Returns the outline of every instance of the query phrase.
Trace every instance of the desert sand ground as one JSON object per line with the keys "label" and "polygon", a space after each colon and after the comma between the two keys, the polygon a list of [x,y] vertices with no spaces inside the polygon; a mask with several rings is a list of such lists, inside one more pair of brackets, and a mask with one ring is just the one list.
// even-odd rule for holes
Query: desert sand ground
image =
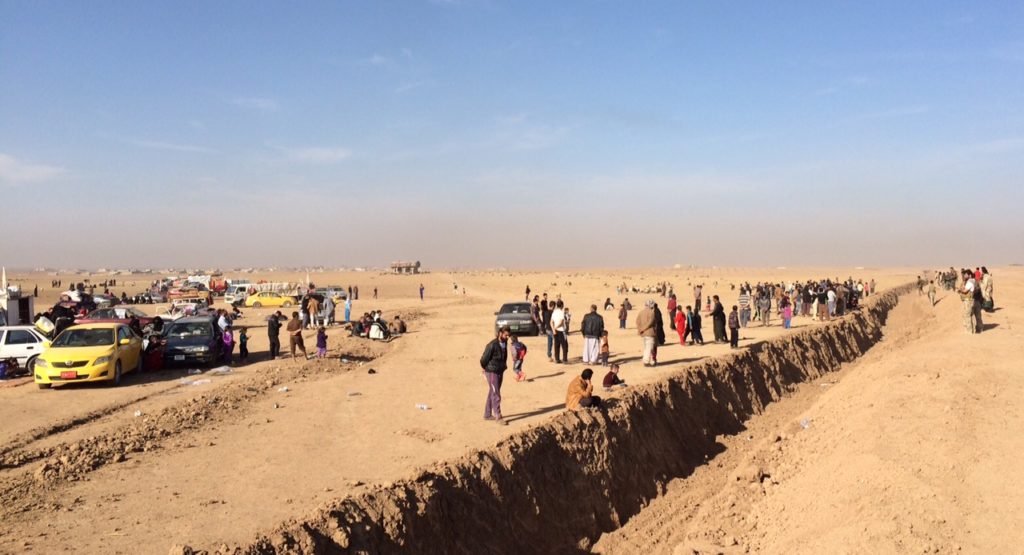
{"label": "desert sand ground", "polygon": [[[420,466],[492,444],[516,429],[535,425],[563,410],[566,383],[581,370],[579,332],[570,336],[571,365],[559,366],[545,360],[543,338],[527,338],[529,383],[505,382],[502,407],[510,426],[502,428],[481,419],[485,390],[477,359],[493,331],[493,313],[502,302],[521,299],[527,283],[535,293],[561,294],[573,312],[576,330],[588,306],[615,296],[614,284],[649,285],[668,280],[686,302],[694,279],[733,304],[730,282],[831,277],[875,278],[880,289],[911,281],[919,269],[786,269],[578,270],[557,272],[470,272],[399,276],[360,272],[312,275],[317,284],[359,284],[361,295],[353,314],[380,308],[387,318],[401,313],[412,332],[388,344],[347,337],[341,329],[330,330],[330,360],[317,362],[267,361],[263,319],[271,310],[249,310],[237,325],[250,326],[255,362],[223,376],[190,376],[185,369],[130,376],[122,387],[82,386],[40,391],[30,384],[0,388],[0,412],[6,425],[0,433],[1,550],[7,552],[164,553],[177,542],[207,547],[248,542],[258,533],[334,499],[413,474]],[[945,291],[934,310],[916,298],[891,325],[893,335],[857,363],[828,379],[829,385],[809,384],[749,422],[756,435],[721,439],[728,449],[691,477],[672,484],[665,496],[595,545],[598,552],[623,553],[715,545],[742,551],[885,551],[928,547],[946,551],[1005,551],[1019,544],[1021,483],[1012,470],[1021,452],[1019,396],[1024,381],[1016,370],[1024,359],[1019,333],[1014,330],[1024,271],[994,268],[998,312],[988,317],[991,328],[979,336],[967,336],[960,327],[959,302]],[[659,352],[660,367],[643,369],[631,313],[628,330],[617,330],[614,311],[602,312],[611,334],[612,358],[624,362],[622,376],[631,384],[651,383],[691,362],[728,353],[724,345],[668,346]],[[737,471],[759,464],[772,466],[772,480],[734,484]],[[775,321],[770,328],[745,328],[740,345],[787,332]],[[13,274],[10,279],[26,288],[49,285],[50,276]],[[128,294],[141,289],[149,277],[124,280]],[[305,275],[279,275],[254,277],[278,281],[305,279]],[[56,292],[43,289],[38,307],[52,301]],[[636,307],[652,295],[628,295]],[[426,285],[426,300],[418,300],[418,284]],[[804,417],[812,423],[807,429],[794,424]],[[798,317],[795,328],[815,324]],[[783,441],[767,441],[776,429]],[[375,285],[381,298],[369,299]],[[708,317],[704,337],[712,337]]]}

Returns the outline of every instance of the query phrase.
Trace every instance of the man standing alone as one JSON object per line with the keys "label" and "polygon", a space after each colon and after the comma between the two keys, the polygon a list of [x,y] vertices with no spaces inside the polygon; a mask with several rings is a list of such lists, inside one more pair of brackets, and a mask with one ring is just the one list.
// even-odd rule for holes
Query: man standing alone
{"label": "man standing alone", "polygon": [[638,334],[642,337],[643,351],[643,362],[645,366],[649,366],[653,365],[653,355],[656,338],[655,322],[654,301],[649,299],[645,304],[645,308],[638,313],[636,323]]}
{"label": "man standing alone", "polygon": [[484,420],[493,420],[500,425],[508,425],[502,418],[501,407],[501,396],[500,392],[503,378],[503,373],[507,369],[508,341],[510,330],[509,326],[504,326],[497,332],[497,337],[486,345],[480,363],[485,379],[488,384],[488,391],[485,404],[484,415]]}
{"label": "man standing alone", "polygon": [[581,330],[582,334],[585,338],[582,358],[584,364],[596,363],[599,361],[600,349],[600,339],[604,331],[604,324],[603,317],[597,311],[597,305],[591,305],[591,311],[582,319]]}

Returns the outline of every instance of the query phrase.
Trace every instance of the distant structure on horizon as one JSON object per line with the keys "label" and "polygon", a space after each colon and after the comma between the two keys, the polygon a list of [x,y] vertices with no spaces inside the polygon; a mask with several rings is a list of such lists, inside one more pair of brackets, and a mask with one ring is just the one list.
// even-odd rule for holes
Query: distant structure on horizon
{"label": "distant structure on horizon", "polygon": [[391,269],[394,274],[419,274],[421,269],[421,265],[420,261],[411,262],[407,261],[396,261],[391,264]]}

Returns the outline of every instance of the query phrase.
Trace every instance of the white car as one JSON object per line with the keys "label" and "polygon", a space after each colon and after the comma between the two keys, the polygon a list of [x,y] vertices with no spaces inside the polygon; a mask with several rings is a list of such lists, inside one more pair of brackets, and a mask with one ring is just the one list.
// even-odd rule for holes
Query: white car
{"label": "white car", "polygon": [[43,342],[47,340],[39,331],[32,326],[5,326],[0,328],[0,359],[16,358],[21,368],[27,368],[31,374],[36,359],[43,349]]}

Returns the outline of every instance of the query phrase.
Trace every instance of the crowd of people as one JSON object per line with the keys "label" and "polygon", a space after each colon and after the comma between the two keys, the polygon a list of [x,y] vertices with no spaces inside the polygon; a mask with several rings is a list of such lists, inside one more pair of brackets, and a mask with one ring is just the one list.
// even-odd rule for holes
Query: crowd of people
{"label": "crowd of people", "polygon": [[[844,280],[827,278],[788,282],[763,281],[753,284],[746,282],[728,285],[731,291],[738,291],[735,303],[728,312],[719,294],[706,297],[703,283],[693,284],[693,304],[682,304],[679,300],[672,284],[666,281],[642,288],[623,283],[615,287],[618,294],[650,291],[666,298],[667,319],[655,299],[648,299],[635,317],[636,330],[641,339],[642,364],[655,367],[658,363],[658,349],[667,344],[666,325],[678,335],[680,345],[704,345],[702,310],[711,317],[714,341],[738,350],[741,329],[755,323],[763,327],[771,326],[773,316],[778,318],[783,329],[791,329],[793,318],[799,316],[828,321],[857,308],[861,300],[877,291],[875,280],[849,278]],[[504,326],[486,347],[480,362],[488,387],[484,418],[504,423],[500,411],[502,378],[511,349],[516,380],[523,381],[526,375],[523,369],[526,346]],[[532,297],[531,317],[538,330],[547,337],[547,359],[556,364],[568,364],[569,358],[570,312],[560,295],[550,300],[546,292]],[[583,338],[581,362],[588,365],[608,365],[610,350],[608,332],[597,305],[591,305],[582,320],[579,331]],[[566,404],[570,408],[600,406],[600,399],[592,394],[592,368],[587,368],[570,384]],[[625,329],[633,307],[627,296],[618,305],[617,319],[620,329]],[[613,365],[603,384],[606,388],[623,385],[618,376],[619,366]],[[605,311],[614,310],[615,305],[609,296],[601,305]],[[528,285],[525,292],[528,301],[531,291]]]}
{"label": "crowd of people", "polygon": [[[984,329],[982,312],[994,312],[995,308],[993,295],[994,289],[993,279],[986,267],[982,266],[972,271],[968,268],[962,268],[959,272],[955,272],[956,276],[954,284],[954,288],[961,298],[963,323],[966,331],[972,334],[981,333]],[[933,299],[934,295],[929,288],[929,297]],[[919,279],[919,292],[922,288],[921,279]],[[934,285],[935,278],[931,281]]]}

